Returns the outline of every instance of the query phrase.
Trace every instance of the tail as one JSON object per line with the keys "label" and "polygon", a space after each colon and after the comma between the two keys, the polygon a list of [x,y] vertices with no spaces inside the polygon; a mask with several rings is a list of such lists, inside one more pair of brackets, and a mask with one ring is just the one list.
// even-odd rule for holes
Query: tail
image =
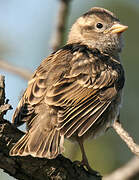
{"label": "tail", "polygon": [[26,122],[27,126],[27,132],[13,147],[10,151],[10,155],[13,156],[25,156],[30,155],[36,157],[52,159],[63,152],[64,150],[63,144],[64,142],[64,135],[60,135],[60,130],[57,129],[57,119],[56,112],[51,110],[49,106],[44,103],[41,103],[33,106],[25,103],[21,101],[13,117],[14,121],[13,122],[17,125],[22,124],[22,122]]}
{"label": "tail", "polygon": [[64,151],[63,143],[64,141],[64,136],[62,136],[60,135],[60,131],[55,129],[52,130],[48,133],[44,134],[36,129],[36,131],[32,132],[30,132],[30,131],[21,138],[13,147],[10,151],[10,155],[13,156],[25,156],[30,155],[34,157],[46,158],[51,159],[55,158]]}

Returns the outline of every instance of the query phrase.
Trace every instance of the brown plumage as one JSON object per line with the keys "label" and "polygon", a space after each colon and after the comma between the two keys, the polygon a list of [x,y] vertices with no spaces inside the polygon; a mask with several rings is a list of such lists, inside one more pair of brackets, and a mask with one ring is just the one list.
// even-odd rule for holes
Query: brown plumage
{"label": "brown plumage", "polygon": [[22,156],[31,155],[35,157],[43,157],[51,159],[56,157],[63,152],[64,148],[63,149],[64,138],[69,138],[72,140],[79,142],[81,149],[83,158],[82,162],[89,170],[91,169],[88,163],[83,146],[84,140],[89,137],[95,137],[106,131],[117,118],[119,114],[119,110],[121,102],[122,91],[124,84],[124,71],[120,61],[119,54],[122,48],[122,40],[121,33],[127,29],[127,26],[122,25],[116,17],[110,12],[102,8],[92,8],[92,9],[79,18],[72,27],[69,36],[67,44],[63,47],[46,58],[36,70],[28,84],[28,86],[21,99],[13,117],[13,123],[18,126],[26,122],[27,126],[27,132],[15,145],[9,153],[14,156],[17,155]]}

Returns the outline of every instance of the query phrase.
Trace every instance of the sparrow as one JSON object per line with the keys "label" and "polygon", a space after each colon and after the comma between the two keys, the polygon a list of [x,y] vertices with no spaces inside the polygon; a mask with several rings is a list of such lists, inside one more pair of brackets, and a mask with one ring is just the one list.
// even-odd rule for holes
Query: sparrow
{"label": "sparrow", "polygon": [[10,151],[10,156],[25,156],[30,155],[34,157],[53,159],[55,158],[64,151],[64,139],[66,138],[78,143],[81,149],[82,155],[82,159],[81,164],[86,167],[90,171],[91,169],[83,145],[84,141],[88,138],[95,138],[105,132],[118,118],[121,105],[123,87],[125,79],[124,70],[119,57],[123,47],[122,33],[129,27],[120,23],[119,19],[111,12],[103,8],[98,7],[94,7],[77,19],[73,25],[69,33],[68,40],[65,46],[54,52],[43,61],[34,73],[17,107],[13,116],[13,123],[17,126],[19,126],[26,122],[27,128],[27,133],[14,145]]}

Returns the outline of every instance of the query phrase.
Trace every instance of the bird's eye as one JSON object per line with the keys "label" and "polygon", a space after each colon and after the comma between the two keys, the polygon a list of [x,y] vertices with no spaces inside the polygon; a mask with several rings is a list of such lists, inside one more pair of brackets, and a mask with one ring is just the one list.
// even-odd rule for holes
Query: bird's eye
{"label": "bird's eye", "polygon": [[101,23],[97,23],[96,26],[99,30],[100,29],[103,27],[103,24]]}

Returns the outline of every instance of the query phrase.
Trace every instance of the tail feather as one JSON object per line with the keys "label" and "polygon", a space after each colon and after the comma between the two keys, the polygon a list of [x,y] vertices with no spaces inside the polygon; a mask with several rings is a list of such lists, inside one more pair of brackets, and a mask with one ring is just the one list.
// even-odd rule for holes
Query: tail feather
{"label": "tail feather", "polygon": [[[63,145],[64,141],[63,135],[60,134],[60,130],[57,129],[57,117],[56,115],[57,111],[55,112],[54,110],[50,109],[50,107],[45,104],[39,104],[39,106],[31,107],[35,109],[34,110],[33,114],[28,113],[27,115],[30,119],[26,121],[27,125],[27,132],[13,147],[10,152],[11,157],[12,156],[22,156],[33,155],[31,156],[36,157],[52,159],[56,157],[64,151]],[[23,114],[20,111],[16,117],[17,117],[18,120],[20,114]],[[26,115],[24,119],[23,117],[23,121],[26,117]]]}
{"label": "tail feather", "polygon": [[[27,134],[23,136],[14,146],[10,151],[10,155],[14,155],[12,156],[17,155],[21,156],[23,152],[24,147],[28,139],[28,134]],[[26,151],[24,152],[28,152],[28,150],[26,146]]]}
{"label": "tail feather", "polygon": [[24,156],[31,155],[34,157],[46,158],[51,159],[55,158],[64,151],[63,146],[62,137],[60,134],[59,130],[53,129],[49,132],[49,134],[46,133],[45,137],[44,134],[37,130],[35,131],[37,132],[33,134],[29,132],[22,137],[13,147],[10,152],[10,155],[13,156]]}

